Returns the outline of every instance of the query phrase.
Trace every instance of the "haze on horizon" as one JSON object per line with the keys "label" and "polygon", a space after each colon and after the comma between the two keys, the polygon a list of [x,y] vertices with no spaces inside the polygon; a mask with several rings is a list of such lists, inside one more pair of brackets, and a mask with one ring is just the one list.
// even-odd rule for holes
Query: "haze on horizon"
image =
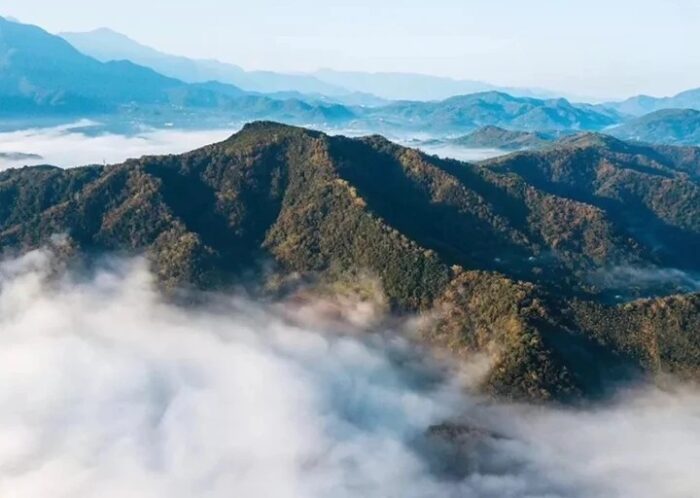
{"label": "haze on horizon", "polygon": [[367,0],[301,0],[291,3],[278,0],[261,0],[254,2],[203,0],[196,2],[181,0],[141,2],[134,0],[112,1],[108,0],[48,2],[44,0],[11,0],[3,2],[1,15],[11,16],[53,32],[84,31],[106,26],[160,50],[189,57],[212,58],[249,68],[293,72],[308,72],[327,67],[340,70],[412,72],[483,81],[498,85],[553,89],[572,95],[602,99],[627,97],[636,94],[669,95],[700,86],[700,60],[686,58],[690,47],[700,46],[700,3],[693,0],[634,0],[574,2],[547,0],[524,2],[513,0],[438,0],[428,3],[416,0],[387,0],[380,3]]}

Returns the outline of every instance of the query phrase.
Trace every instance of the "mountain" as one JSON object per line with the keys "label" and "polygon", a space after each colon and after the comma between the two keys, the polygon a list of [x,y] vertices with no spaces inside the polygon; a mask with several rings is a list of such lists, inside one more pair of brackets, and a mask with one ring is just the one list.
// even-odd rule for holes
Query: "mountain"
{"label": "mountain", "polygon": [[594,130],[599,130],[619,122],[619,116],[615,113],[584,105],[574,105],[563,99],[546,100],[516,97],[500,92],[486,92],[454,97],[438,102],[400,102],[374,109],[367,110],[367,114],[380,121],[387,127],[393,127],[445,133],[469,132],[481,127],[490,126],[529,131]]}
{"label": "mountain", "polygon": [[250,95],[237,98],[232,105],[225,109],[228,116],[235,117],[239,120],[246,121],[260,119],[274,119],[292,124],[297,123],[303,124],[314,123],[321,125],[343,125],[357,117],[354,110],[339,104],[310,103],[304,100],[292,99],[280,100],[264,96]]}
{"label": "mountain", "polygon": [[[35,27],[2,20],[0,24],[0,60],[4,69],[0,74],[0,111],[4,116],[19,119],[28,116],[64,115],[81,116],[89,115],[118,116],[118,122],[145,123],[154,126],[171,123],[181,126],[214,126],[235,121],[270,119],[296,124],[400,132],[417,130],[445,134],[459,134],[489,125],[528,131],[563,130],[599,130],[619,121],[617,113],[586,105],[574,105],[563,99],[546,100],[514,97],[504,93],[492,92],[460,96],[437,102],[399,102],[387,105],[373,96],[362,94],[347,94],[336,98],[279,91],[270,95],[246,92],[238,87],[217,81],[187,83],[125,60],[101,62],[81,53],[63,39]],[[119,34],[99,32],[119,47],[131,47],[127,54],[144,60],[148,57],[175,62],[166,56],[136,44],[124,42]],[[208,78],[210,74],[202,75],[193,65],[199,62],[177,59],[181,71],[192,74],[194,79]],[[348,105],[338,104],[338,100],[346,101]]]}
{"label": "mountain", "polygon": [[489,148],[505,150],[513,150],[533,149],[545,146],[555,140],[553,135],[540,132],[531,132],[507,130],[496,126],[484,126],[467,135],[453,139],[450,142],[456,145],[471,148]]}
{"label": "mountain", "polygon": [[455,96],[474,93],[497,91],[523,97],[553,98],[562,96],[549,90],[508,87],[504,87],[473,80],[462,80],[416,73],[340,71],[329,69],[320,69],[313,74],[316,78],[327,83],[393,100],[429,101],[442,100]]}
{"label": "mountain", "polygon": [[662,97],[658,98],[644,95],[636,96],[621,102],[603,104],[605,107],[614,109],[624,114],[635,116],[639,116],[663,109],[691,109],[700,110],[700,88],[685,91],[671,97]]}
{"label": "mountain", "polygon": [[700,261],[697,257],[700,243],[700,148],[638,145],[624,142],[609,136],[594,134],[581,134],[563,139],[552,146],[536,152],[521,152],[489,161],[485,166],[497,172],[515,174],[531,185],[550,194],[577,200],[600,211],[612,225],[622,230],[621,239],[634,240],[634,246],[662,266],[700,271]]}
{"label": "mountain", "polygon": [[[104,62],[118,60],[128,60],[168,76],[192,83],[214,80],[235,85],[246,90],[265,93],[294,92],[337,98],[354,95],[355,102],[361,96],[366,96],[360,105],[371,105],[372,99],[399,100],[441,100],[457,95],[496,90],[520,96],[547,98],[555,97],[555,93],[547,90],[503,87],[478,81],[464,80],[410,73],[378,73],[343,71],[323,69],[310,74],[288,74],[269,71],[247,71],[238,66],[213,60],[192,59],[165,53],[139,43],[124,35],[106,28],[101,28],[87,32],[59,33],[62,37],[83,53]],[[334,101],[349,104],[348,99]]]}
{"label": "mountain", "polygon": [[265,95],[248,93],[235,86],[215,81],[189,84],[127,61],[102,62],[82,54],[61,38],[50,34],[37,27],[8,21],[0,18],[0,114],[9,119],[21,119],[51,116],[79,116],[98,115],[102,120],[113,121],[117,127],[133,122],[137,128],[142,123],[160,127],[166,122],[184,126],[217,126],[237,120],[272,119],[301,124],[315,124],[321,126],[347,122],[355,118],[355,113],[348,107],[318,100],[293,98],[286,96],[275,98]]}
{"label": "mountain", "polygon": [[225,92],[215,91],[205,85],[188,85],[127,61],[103,63],[82,54],[60,38],[49,34],[37,27],[8,21],[0,17],[0,104],[3,114],[16,114],[46,112],[91,113],[111,111],[120,106],[135,105],[162,105],[215,107],[235,96],[244,95],[242,91],[232,86],[226,87]]}
{"label": "mountain", "polygon": [[326,95],[344,95],[353,93],[341,87],[326,83],[310,75],[281,74],[269,71],[246,71],[238,66],[213,60],[192,59],[165,53],[139,43],[124,35],[106,28],[102,28],[89,32],[63,33],[59,35],[81,52],[104,62],[126,60],[152,69],[164,75],[190,83],[198,83],[214,81],[235,85],[248,91],[267,93],[295,91],[296,92]]}
{"label": "mountain", "polygon": [[[678,271],[696,269],[700,219],[697,149],[653,148],[626,144],[607,137],[583,136],[540,152],[517,153],[481,166],[443,160],[394,144],[379,136],[351,139],[268,122],[252,123],[226,141],[178,156],[150,156],[111,166],[93,166],[66,170],[45,166],[8,170],[0,173],[0,244],[5,251],[21,251],[53,243],[56,234],[67,234],[61,250],[67,257],[113,251],[124,254],[145,252],[164,290],[187,286],[210,289],[254,280],[262,283],[257,292],[292,292],[298,279],[320,289],[366,288],[368,279],[377,282],[396,313],[425,313],[419,332],[424,341],[461,357],[476,352],[489,356],[491,367],[482,387],[508,397],[542,400],[602,395],[610,382],[669,372],[696,378],[700,375],[700,337],[696,334],[700,299],[691,294],[612,305],[594,279],[601,271],[609,276],[614,268],[658,269],[671,255]],[[644,290],[649,296],[683,291],[664,281]],[[640,293],[637,283],[618,282],[616,292]],[[659,244],[668,244],[668,254],[658,250]]]}
{"label": "mountain", "polygon": [[621,125],[609,130],[608,133],[618,138],[643,142],[682,145],[700,145],[700,111],[692,109],[663,109],[625,122]]}
{"label": "mountain", "polygon": [[390,101],[373,95],[359,92],[333,95],[329,95],[317,93],[303,93],[296,91],[281,91],[265,94],[269,97],[277,99],[292,99],[299,100],[314,104],[337,104],[352,107],[379,107],[390,104]]}

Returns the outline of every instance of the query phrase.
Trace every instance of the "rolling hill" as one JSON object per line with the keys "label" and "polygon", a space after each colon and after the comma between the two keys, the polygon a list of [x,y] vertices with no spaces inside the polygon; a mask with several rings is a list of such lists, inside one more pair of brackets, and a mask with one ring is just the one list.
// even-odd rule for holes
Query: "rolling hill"
{"label": "rolling hill", "polygon": [[539,148],[551,143],[554,139],[554,135],[540,132],[529,132],[508,130],[495,126],[485,126],[469,134],[451,140],[450,143],[469,148],[489,148],[513,151],[518,150]]}

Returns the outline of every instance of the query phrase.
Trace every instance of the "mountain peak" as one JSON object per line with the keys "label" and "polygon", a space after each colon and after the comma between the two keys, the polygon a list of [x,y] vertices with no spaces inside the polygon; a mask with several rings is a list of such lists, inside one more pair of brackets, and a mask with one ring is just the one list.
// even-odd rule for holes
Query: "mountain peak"
{"label": "mountain peak", "polygon": [[[100,27],[93,30],[85,32],[68,32],[58,33],[60,37],[66,40],[82,52],[101,60],[118,59],[127,59],[135,53],[146,52],[150,53],[153,50],[143,45],[126,35],[107,27]],[[125,51],[122,57],[110,54],[109,56],[101,52],[95,53],[86,48],[86,42],[95,43],[95,47],[103,51],[108,50],[113,51],[118,48]]]}
{"label": "mountain peak", "polygon": [[[107,27],[100,27],[86,33],[104,38],[111,38],[117,40],[122,40],[137,43],[128,36],[124,34]],[[62,33],[61,36],[66,35],[72,35],[77,33],[68,33]]]}
{"label": "mountain peak", "polygon": [[241,133],[270,132],[268,131],[277,132],[287,132],[310,133],[319,133],[302,127],[295,126],[275,121],[266,120],[250,121],[244,125],[240,132]]}
{"label": "mountain peak", "polygon": [[510,101],[519,99],[502,91],[492,90],[485,91],[462,95],[458,95],[445,100],[444,102],[458,102],[476,100],[480,100],[488,102]]}
{"label": "mountain peak", "polygon": [[535,149],[546,145],[552,139],[544,134],[529,131],[509,130],[500,126],[490,125],[486,125],[464,136],[454,139],[453,142],[466,147],[509,150],[516,150]]}
{"label": "mountain peak", "polygon": [[123,36],[127,36],[123,34],[111,29],[112,28],[105,27],[103,26],[90,31],[89,30],[90,33],[103,34],[108,34],[112,35]]}
{"label": "mountain peak", "polygon": [[556,144],[582,148],[593,147],[603,147],[615,150],[629,149],[629,145],[622,141],[610,135],[594,132],[583,132],[562,138]]}
{"label": "mountain peak", "polygon": [[504,133],[509,131],[504,128],[499,126],[493,125],[486,125],[475,131],[476,134],[476,132],[487,133]]}
{"label": "mountain peak", "polygon": [[260,120],[246,123],[242,128],[227,139],[224,143],[230,143],[237,142],[241,140],[258,139],[273,139],[280,136],[295,137],[312,137],[316,138],[325,135],[321,132],[315,131],[304,128],[273,121]]}

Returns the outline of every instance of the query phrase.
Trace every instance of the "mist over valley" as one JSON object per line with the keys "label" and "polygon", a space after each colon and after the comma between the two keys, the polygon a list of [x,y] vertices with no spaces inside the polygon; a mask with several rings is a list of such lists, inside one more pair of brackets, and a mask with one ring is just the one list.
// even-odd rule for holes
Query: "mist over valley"
{"label": "mist over valley", "polygon": [[[686,28],[700,12],[691,2],[641,2],[622,10],[617,4],[560,5],[471,3],[315,5],[268,0],[252,5],[171,2],[153,14],[158,5],[101,0],[87,6],[68,0],[60,8],[29,1],[6,7],[20,18],[0,16],[0,379],[0,495],[14,498],[75,497],[243,497],[692,498],[700,487],[700,112],[700,92],[689,84],[696,69],[687,53],[695,32]],[[581,26],[594,26],[599,36],[582,41]],[[650,41],[644,15],[654,19],[654,47]],[[638,95],[643,80],[652,95]]]}

